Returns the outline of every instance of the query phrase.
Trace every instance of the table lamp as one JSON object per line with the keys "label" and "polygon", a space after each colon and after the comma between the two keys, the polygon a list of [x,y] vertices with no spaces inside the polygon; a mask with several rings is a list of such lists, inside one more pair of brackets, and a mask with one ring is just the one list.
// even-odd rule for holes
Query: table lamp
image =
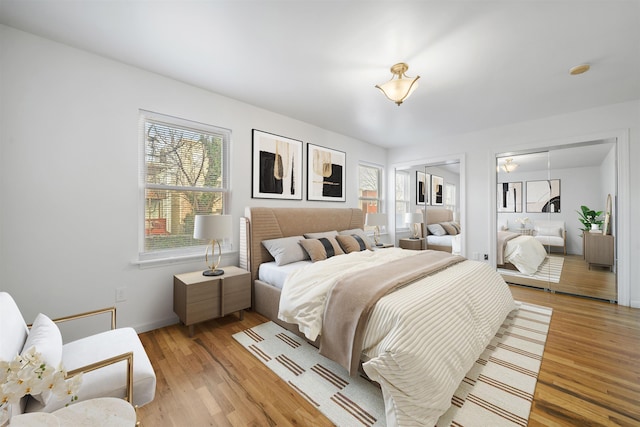
{"label": "table lamp", "polygon": [[420,233],[419,224],[423,224],[423,217],[421,213],[405,213],[405,223],[409,224],[413,227],[411,239],[418,239]]}
{"label": "table lamp", "polygon": [[[211,241],[205,251],[205,261],[209,269],[203,272],[203,276],[216,276],[224,274],[224,270],[216,268],[220,263],[222,251],[219,240],[231,237],[232,223],[232,219],[231,215],[196,215],[195,218],[193,238],[198,239]],[[216,262],[213,262],[215,247],[216,243],[218,247],[218,257]],[[211,248],[211,264],[209,261],[209,245]]]}
{"label": "table lamp", "polygon": [[387,215],[383,213],[367,213],[365,223],[368,226],[375,226],[374,233],[374,239],[376,246],[383,246],[379,241],[380,235],[380,226],[383,226],[387,224]]}

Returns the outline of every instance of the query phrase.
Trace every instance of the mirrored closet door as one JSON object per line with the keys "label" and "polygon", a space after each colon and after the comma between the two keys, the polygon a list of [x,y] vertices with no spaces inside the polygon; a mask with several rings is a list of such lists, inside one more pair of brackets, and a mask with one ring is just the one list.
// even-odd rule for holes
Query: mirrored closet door
{"label": "mirrored closet door", "polygon": [[615,241],[616,153],[614,141],[594,141],[550,149],[540,152],[506,153],[496,156],[497,189],[496,223],[498,232],[496,247],[498,269],[507,282],[551,291],[616,301]]}
{"label": "mirrored closet door", "polygon": [[430,249],[439,250],[461,254],[464,252],[463,241],[464,232],[460,220],[460,209],[461,181],[460,162],[456,160],[434,163],[424,163],[396,168],[395,182],[396,206],[395,217],[396,245],[406,249]]}

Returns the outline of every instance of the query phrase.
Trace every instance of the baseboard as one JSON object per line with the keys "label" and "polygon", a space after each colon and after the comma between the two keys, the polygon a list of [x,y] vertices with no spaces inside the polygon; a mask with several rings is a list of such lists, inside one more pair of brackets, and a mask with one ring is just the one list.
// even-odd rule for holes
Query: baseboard
{"label": "baseboard", "polygon": [[630,307],[635,308],[640,308],[640,300],[631,300],[630,303]]}
{"label": "baseboard", "polygon": [[179,322],[179,318],[175,315],[171,317],[166,319],[165,319],[134,326],[133,327],[138,334],[141,333],[146,332],[157,329],[167,326],[175,324]]}

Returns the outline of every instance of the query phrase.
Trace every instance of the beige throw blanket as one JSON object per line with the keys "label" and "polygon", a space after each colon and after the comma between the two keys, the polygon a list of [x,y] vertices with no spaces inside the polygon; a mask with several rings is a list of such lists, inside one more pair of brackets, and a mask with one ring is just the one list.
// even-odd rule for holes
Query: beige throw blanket
{"label": "beige throw blanket", "polygon": [[362,347],[363,336],[370,312],[379,299],[394,289],[439,271],[464,260],[463,257],[440,251],[423,251],[422,253],[369,269],[363,273],[343,278],[335,284],[328,296],[323,321],[323,327],[320,343],[320,353],[346,368],[351,376],[357,373]]}
{"label": "beige throw blanket", "polygon": [[508,241],[519,236],[521,234],[507,231],[498,231],[497,236],[497,252],[496,261],[498,265],[502,265],[505,263],[504,258],[504,251],[507,241]]}

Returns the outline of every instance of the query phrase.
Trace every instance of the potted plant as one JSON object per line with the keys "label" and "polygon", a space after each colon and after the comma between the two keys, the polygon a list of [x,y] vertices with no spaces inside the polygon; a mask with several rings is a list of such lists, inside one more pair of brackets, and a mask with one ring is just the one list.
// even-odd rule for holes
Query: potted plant
{"label": "potted plant", "polygon": [[591,209],[586,206],[582,205],[581,207],[581,211],[577,211],[580,215],[578,219],[583,225],[585,227],[580,229],[584,232],[588,232],[591,230],[595,230],[599,229],[604,220],[601,219],[602,211],[596,211]]}

